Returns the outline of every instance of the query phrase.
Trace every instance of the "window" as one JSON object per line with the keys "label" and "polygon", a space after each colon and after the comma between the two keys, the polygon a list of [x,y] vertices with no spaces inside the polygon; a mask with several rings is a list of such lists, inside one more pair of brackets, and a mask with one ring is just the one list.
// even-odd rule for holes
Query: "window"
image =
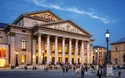
{"label": "window", "polygon": [[26,50],[26,40],[24,39],[22,39],[22,50]]}
{"label": "window", "polygon": [[115,58],[115,64],[118,64],[118,58]]}
{"label": "window", "polygon": [[26,32],[26,30],[22,30],[22,32]]}
{"label": "window", "polygon": [[102,56],[102,52],[99,52],[100,59]]}
{"label": "window", "polygon": [[2,37],[0,37],[0,42],[2,42]]}
{"label": "window", "polygon": [[22,55],[22,63],[25,63],[26,61],[26,55]]}
{"label": "window", "polygon": [[117,45],[115,48],[116,51],[118,51]]}

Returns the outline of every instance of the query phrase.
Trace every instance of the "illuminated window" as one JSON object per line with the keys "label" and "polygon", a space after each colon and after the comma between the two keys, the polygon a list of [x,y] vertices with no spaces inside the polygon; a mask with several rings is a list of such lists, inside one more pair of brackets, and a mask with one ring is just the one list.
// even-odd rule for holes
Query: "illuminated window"
{"label": "illuminated window", "polygon": [[0,58],[6,57],[6,49],[4,48],[0,48]]}
{"label": "illuminated window", "polygon": [[24,39],[22,39],[22,49],[25,50],[26,48],[26,40]]}
{"label": "illuminated window", "polygon": [[52,43],[52,52],[56,51],[55,50],[55,46],[54,45],[56,44]]}
{"label": "illuminated window", "polygon": [[59,42],[59,44],[58,48],[59,52],[62,52],[62,46]]}
{"label": "illuminated window", "polygon": [[26,61],[26,55],[22,55],[22,63],[25,63]]}

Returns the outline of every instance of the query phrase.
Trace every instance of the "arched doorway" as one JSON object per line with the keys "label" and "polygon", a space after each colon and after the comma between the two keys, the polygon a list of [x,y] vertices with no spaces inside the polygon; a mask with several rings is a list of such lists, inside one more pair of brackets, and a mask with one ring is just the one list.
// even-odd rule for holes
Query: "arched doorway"
{"label": "arched doorway", "polygon": [[5,67],[6,61],[6,49],[4,48],[0,48],[0,67]]}

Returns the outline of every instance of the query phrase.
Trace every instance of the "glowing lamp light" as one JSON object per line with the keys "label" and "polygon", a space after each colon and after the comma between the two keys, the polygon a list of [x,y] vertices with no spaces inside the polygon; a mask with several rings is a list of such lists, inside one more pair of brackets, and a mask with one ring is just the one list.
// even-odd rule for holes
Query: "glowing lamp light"
{"label": "glowing lamp light", "polygon": [[108,38],[110,37],[110,34],[108,30],[107,31],[105,35],[107,39]]}

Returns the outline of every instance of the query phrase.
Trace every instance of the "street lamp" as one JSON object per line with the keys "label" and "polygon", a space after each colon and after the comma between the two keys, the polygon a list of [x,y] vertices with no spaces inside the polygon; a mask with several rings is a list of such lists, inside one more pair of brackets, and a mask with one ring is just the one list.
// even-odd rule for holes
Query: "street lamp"
{"label": "street lamp", "polygon": [[99,50],[95,49],[96,55],[96,68],[98,71],[98,51]]}
{"label": "street lamp", "polygon": [[16,62],[15,66],[18,66],[18,51],[16,51]]}
{"label": "street lamp", "polygon": [[108,45],[110,34],[108,30],[107,31],[105,35],[106,36],[107,48],[107,52],[104,64],[104,75],[107,76],[113,76],[113,71],[110,59],[108,49]]}

